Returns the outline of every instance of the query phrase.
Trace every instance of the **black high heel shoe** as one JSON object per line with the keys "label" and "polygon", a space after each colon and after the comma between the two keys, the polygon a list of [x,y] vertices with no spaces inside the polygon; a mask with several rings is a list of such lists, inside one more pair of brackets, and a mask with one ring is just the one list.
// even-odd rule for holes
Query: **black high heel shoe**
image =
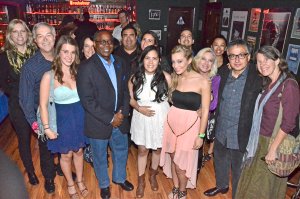
{"label": "black high heel shoe", "polygon": [[28,175],[29,182],[31,185],[35,185],[39,184],[39,181],[35,173],[34,172],[30,172],[26,175]]}

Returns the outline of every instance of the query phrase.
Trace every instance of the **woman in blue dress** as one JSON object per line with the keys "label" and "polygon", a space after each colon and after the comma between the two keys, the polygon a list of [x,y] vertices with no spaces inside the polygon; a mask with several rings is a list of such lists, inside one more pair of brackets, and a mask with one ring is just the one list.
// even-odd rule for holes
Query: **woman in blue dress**
{"label": "woman in blue dress", "polygon": [[[52,65],[52,70],[45,73],[42,79],[40,88],[40,108],[41,118],[45,133],[49,139],[47,145],[49,150],[53,153],[60,153],[61,155],[60,164],[68,185],[68,191],[70,198],[75,199],[79,198],[72,175],[71,165],[73,160],[77,178],[77,184],[81,194],[84,198],[88,195],[88,191],[83,181],[83,151],[82,149],[85,145],[86,140],[84,134],[84,117],[84,112],[77,92],[76,81],[77,67],[79,63],[79,52],[77,44],[75,40],[68,36],[61,36],[56,45],[55,52],[55,58]],[[51,81],[53,83],[55,108],[56,110],[57,132],[50,128],[49,124],[48,107],[50,88]]]}

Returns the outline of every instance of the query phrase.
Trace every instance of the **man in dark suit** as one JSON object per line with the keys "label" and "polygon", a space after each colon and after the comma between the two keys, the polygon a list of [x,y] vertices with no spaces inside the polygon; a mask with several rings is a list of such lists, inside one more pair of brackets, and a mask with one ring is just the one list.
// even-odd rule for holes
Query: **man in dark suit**
{"label": "man in dark suit", "polygon": [[216,187],[215,187],[204,192],[205,196],[213,196],[219,193],[226,193],[229,188],[229,178],[231,172],[232,180],[232,196],[234,197],[241,171],[241,167],[243,156],[246,150],[252,123],[252,118],[256,99],[262,87],[262,80],[258,74],[255,65],[250,64],[250,52],[246,41],[242,40],[235,40],[227,45],[227,52],[229,60],[229,67],[222,67],[219,71],[221,78],[219,90],[218,108],[216,114],[216,121],[214,155],[214,162],[216,181]]}
{"label": "man in dark suit", "polygon": [[112,181],[116,184],[120,185],[125,191],[129,191],[133,190],[133,186],[130,182],[126,180],[126,166],[128,154],[128,149],[127,132],[129,132],[128,111],[129,113],[129,94],[127,85],[128,79],[126,62],[122,59],[111,54],[113,50],[113,39],[111,33],[106,30],[101,30],[95,33],[94,40],[94,44],[96,52],[91,58],[81,64],[78,71],[77,85],[78,93],[85,111],[85,133],[89,138],[93,154],[93,159],[94,169],[97,176],[102,198],[110,198],[110,191],[109,189],[110,181],[107,170],[107,160],[106,156],[108,143],[112,151],[113,170]]}

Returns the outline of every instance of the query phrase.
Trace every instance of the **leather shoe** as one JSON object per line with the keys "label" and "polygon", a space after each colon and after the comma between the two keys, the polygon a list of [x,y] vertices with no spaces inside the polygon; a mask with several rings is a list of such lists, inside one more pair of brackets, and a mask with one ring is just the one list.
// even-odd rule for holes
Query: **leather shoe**
{"label": "leather shoe", "polygon": [[228,187],[224,188],[220,188],[220,189],[216,187],[214,187],[214,188],[206,190],[204,193],[204,195],[209,196],[214,196],[218,194],[218,193],[222,193],[223,194],[227,193],[229,189]]}
{"label": "leather shoe", "polygon": [[109,199],[111,195],[109,187],[105,188],[101,188],[101,193],[100,194],[102,199]]}
{"label": "leather shoe", "polygon": [[135,188],[134,187],[129,181],[126,180],[122,183],[112,182],[114,183],[121,186],[122,189],[126,191],[131,191]]}
{"label": "leather shoe", "polygon": [[29,183],[32,185],[36,185],[39,184],[39,181],[35,173],[34,172],[30,172],[27,174],[29,179]]}
{"label": "leather shoe", "polygon": [[45,179],[45,186],[44,184],[45,189],[49,194],[54,192],[55,191],[55,187],[54,180],[52,179]]}

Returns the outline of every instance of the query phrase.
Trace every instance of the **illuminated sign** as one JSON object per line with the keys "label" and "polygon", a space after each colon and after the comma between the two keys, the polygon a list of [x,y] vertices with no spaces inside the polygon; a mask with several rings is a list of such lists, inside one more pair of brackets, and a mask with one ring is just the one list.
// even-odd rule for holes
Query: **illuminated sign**
{"label": "illuminated sign", "polygon": [[80,0],[74,1],[75,0],[70,0],[70,5],[73,6],[89,6],[90,5],[90,1],[84,1]]}

